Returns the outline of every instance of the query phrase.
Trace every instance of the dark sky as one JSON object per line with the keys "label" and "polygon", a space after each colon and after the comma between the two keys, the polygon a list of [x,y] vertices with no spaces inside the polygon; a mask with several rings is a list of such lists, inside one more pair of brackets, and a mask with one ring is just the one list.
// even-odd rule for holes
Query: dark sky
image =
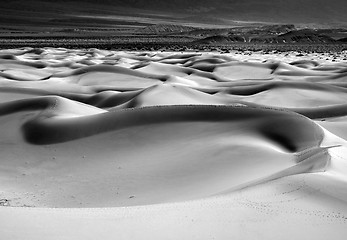
{"label": "dark sky", "polygon": [[0,1],[0,10],[3,14],[0,15],[0,24],[9,26],[16,25],[49,26],[50,25],[55,26],[61,24],[84,24],[77,22],[85,20],[85,25],[93,25],[97,26],[105,24],[116,24],[123,21],[127,23],[134,24],[138,23],[149,24],[166,22],[171,23],[199,23],[228,24],[232,21],[288,23],[301,23],[310,24],[333,25],[338,26],[347,25],[347,0],[59,0],[11,0],[7,1]]}

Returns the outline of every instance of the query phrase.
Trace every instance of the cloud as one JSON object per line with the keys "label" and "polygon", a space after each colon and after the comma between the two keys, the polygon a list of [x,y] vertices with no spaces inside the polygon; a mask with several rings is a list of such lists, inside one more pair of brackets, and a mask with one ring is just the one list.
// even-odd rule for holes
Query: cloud
{"label": "cloud", "polygon": [[190,13],[201,13],[210,12],[216,9],[215,7],[199,7],[195,8],[188,8],[186,11]]}

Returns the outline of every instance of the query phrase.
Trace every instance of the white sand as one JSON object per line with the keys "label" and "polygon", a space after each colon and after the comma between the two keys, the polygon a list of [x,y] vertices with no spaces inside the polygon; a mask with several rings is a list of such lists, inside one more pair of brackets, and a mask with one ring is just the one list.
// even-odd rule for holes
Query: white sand
{"label": "white sand", "polygon": [[39,56],[24,49],[2,50],[7,54],[12,54],[14,60],[0,59],[0,239],[328,239],[344,239],[347,233],[347,91],[345,86],[347,63],[340,59],[333,61],[324,55],[314,54],[298,57],[296,53],[262,55],[258,53],[252,55],[196,53],[136,53],[89,50],[74,50],[45,48]]}

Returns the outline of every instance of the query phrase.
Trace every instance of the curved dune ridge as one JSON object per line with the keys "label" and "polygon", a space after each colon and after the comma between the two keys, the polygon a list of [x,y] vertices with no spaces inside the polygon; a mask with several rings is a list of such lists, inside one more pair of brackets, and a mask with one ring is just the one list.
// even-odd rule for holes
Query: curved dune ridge
{"label": "curved dune ridge", "polygon": [[[161,232],[170,231],[161,222],[165,221],[185,239],[222,239],[233,236],[237,239],[254,239],[254,233],[275,223],[280,229],[310,231],[317,225],[325,225],[327,216],[331,216],[329,225],[309,234],[319,239],[323,231],[330,231],[338,239],[346,233],[347,215],[347,95],[346,84],[347,62],[332,55],[285,53],[267,54],[266,58],[259,53],[244,55],[236,54],[151,52],[147,53],[110,51],[95,49],[76,50],[48,48],[38,49],[23,48],[0,51],[0,221],[4,223],[0,235],[17,239],[25,236],[29,239],[37,239],[36,232],[44,232],[44,236],[90,236],[108,239],[116,234],[122,239],[165,238]],[[288,239],[288,235],[276,234],[266,231],[264,239]],[[29,220],[36,214],[41,218],[35,222]],[[94,224],[87,235],[83,229]],[[109,222],[117,219],[119,225],[115,226]],[[73,233],[69,230],[72,225],[78,231]],[[239,228],[245,221],[251,224]],[[161,231],[155,232],[155,226]]]}

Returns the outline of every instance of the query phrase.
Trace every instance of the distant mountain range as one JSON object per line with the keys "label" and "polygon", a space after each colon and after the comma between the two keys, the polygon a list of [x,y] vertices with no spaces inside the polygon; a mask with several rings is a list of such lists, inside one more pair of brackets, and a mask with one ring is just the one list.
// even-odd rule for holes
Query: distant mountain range
{"label": "distant mountain range", "polygon": [[299,29],[291,28],[287,25],[280,26],[279,24],[274,26],[265,26],[262,28],[256,28],[252,29],[246,28],[239,28],[231,29],[226,33],[224,30],[223,34],[205,34],[210,35],[195,41],[195,43],[200,44],[218,44],[241,43],[255,43],[270,44],[277,43],[294,44],[298,43],[302,44],[313,43],[313,44],[320,43],[324,44],[339,43],[345,43],[347,38],[347,29]]}
{"label": "distant mountain range", "polygon": [[136,29],[136,33],[143,34],[153,34],[157,35],[160,34],[179,33],[183,33],[193,31],[198,29],[191,27],[179,25],[160,24],[158,24],[156,25],[153,25],[138,29],[137,31]]}
{"label": "distant mountain range", "polygon": [[283,43],[322,43],[326,44],[335,43],[345,43],[347,38],[347,29],[337,28],[321,29],[299,28],[292,24],[262,25],[256,25],[243,27],[223,28],[212,29],[188,27],[179,25],[158,24],[141,28],[136,31],[137,34],[147,35],[176,36],[183,36],[198,39],[193,43],[200,44],[218,44],[241,43],[260,43],[264,44]]}
{"label": "distant mountain range", "polygon": [[160,0],[38,0],[12,0],[0,2],[0,25],[10,27],[52,27],[75,26],[96,27],[129,26],[139,27],[155,24],[173,24],[195,26],[218,26],[222,27],[243,25],[259,23],[285,23],[300,24],[304,26],[319,27],[338,27],[347,26],[347,0],[236,0],[172,0],[168,1]]}

